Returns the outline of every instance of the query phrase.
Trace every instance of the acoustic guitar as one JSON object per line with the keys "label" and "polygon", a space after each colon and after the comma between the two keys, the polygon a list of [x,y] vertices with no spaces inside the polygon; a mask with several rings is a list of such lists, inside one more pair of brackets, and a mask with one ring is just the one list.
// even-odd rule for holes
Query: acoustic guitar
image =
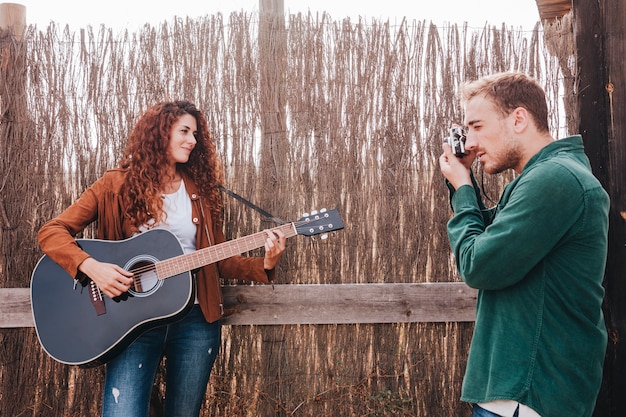
{"label": "acoustic guitar", "polygon": [[[39,260],[32,274],[30,290],[33,317],[38,338],[45,352],[54,359],[62,363],[84,367],[92,367],[106,363],[130,344],[142,333],[157,326],[172,323],[184,317],[193,307],[195,300],[194,280],[191,271],[233,256],[264,246],[267,235],[264,231],[185,254],[177,237],[166,229],[152,229],[128,239],[117,241],[90,239],[77,239],[77,244],[95,259],[104,262],[116,264],[133,273],[133,283],[127,292],[113,299],[104,296],[95,284],[87,277],[80,281],[75,280],[46,254]],[[305,216],[296,222],[284,224],[270,230],[280,230],[288,237],[299,235],[312,236],[342,229],[344,225],[336,210],[323,211]]]}

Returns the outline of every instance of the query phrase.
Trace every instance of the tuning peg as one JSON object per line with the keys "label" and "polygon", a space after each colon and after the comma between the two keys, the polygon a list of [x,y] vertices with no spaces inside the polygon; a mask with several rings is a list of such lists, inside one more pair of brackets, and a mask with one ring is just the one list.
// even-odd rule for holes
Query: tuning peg
{"label": "tuning peg", "polygon": [[309,213],[305,212],[306,213],[303,213],[302,217],[309,217]]}
{"label": "tuning peg", "polygon": [[317,215],[318,213],[318,211],[317,210],[313,210],[312,212],[311,210],[311,215]]}
{"label": "tuning peg", "polygon": [[320,213],[324,213],[328,211],[327,210],[326,208],[322,208],[320,211]]}
{"label": "tuning peg", "polygon": [[325,233],[321,235],[320,238],[322,240],[324,240],[328,239],[329,235],[328,237],[328,234]]}

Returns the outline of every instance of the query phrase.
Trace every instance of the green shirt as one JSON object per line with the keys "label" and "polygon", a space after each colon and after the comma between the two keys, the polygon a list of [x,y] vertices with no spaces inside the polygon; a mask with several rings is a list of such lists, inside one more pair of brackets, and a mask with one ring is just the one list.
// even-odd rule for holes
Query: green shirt
{"label": "green shirt", "polygon": [[478,188],[466,185],[453,192],[450,200],[455,214],[448,224],[448,234],[461,277],[470,287],[478,289],[477,316],[462,391],[462,400],[473,403],[501,400],[515,400],[530,407],[545,417],[591,416],[600,387],[607,337],[601,305],[604,294],[603,281],[607,251],[609,197],[592,173],[579,135],[550,143],[529,161],[519,176],[506,187],[496,208],[487,210],[481,201]]}

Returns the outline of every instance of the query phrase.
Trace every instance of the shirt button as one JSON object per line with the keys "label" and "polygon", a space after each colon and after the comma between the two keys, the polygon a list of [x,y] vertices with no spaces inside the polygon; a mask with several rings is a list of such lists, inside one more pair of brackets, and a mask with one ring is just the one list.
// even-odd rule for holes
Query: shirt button
{"label": "shirt button", "polygon": [[193,223],[198,223],[199,221],[200,220],[196,217],[195,217],[192,219]]}

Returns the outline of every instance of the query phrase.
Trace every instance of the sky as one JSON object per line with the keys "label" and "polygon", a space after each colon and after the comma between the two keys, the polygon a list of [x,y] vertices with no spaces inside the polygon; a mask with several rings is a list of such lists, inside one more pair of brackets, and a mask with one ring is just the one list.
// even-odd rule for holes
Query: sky
{"label": "sky", "polygon": [[[356,22],[360,16],[368,21],[372,19],[396,21],[403,18],[431,21],[437,25],[446,23],[457,24],[467,23],[472,27],[482,28],[486,24],[499,26],[505,23],[507,27],[520,27],[524,30],[532,30],[539,18],[536,0],[518,0],[514,1],[498,0],[414,0],[410,2],[406,0],[284,0],[285,13],[328,12],[335,21],[347,17]],[[89,26],[96,28],[102,24],[115,30],[136,30],[146,23],[157,25],[165,21],[171,21],[174,17],[193,18],[220,12],[226,16],[234,11],[245,11],[249,13],[258,13],[260,0],[108,0],[97,2],[86,0],[11,0],[9,2],[25,5],[27,24],[35,24],[38,28],[43,30],[52,22],[63,25],[68,24],[73,29]]]}

